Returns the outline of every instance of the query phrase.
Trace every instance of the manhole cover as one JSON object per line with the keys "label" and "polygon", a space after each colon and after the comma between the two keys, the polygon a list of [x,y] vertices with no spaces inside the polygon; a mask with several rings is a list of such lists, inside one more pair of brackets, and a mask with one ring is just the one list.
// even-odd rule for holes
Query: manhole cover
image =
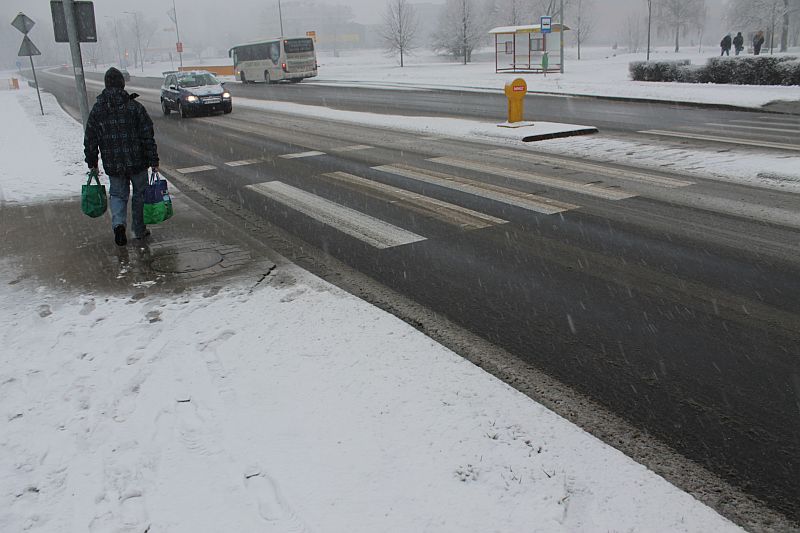
{"label": "manhole cover", "polygon": [[157,257],[152,260],[152,268],[157,271],[165,273],[187,273],[196,272],[208,269],[222,262],[224,256],[215,250],[202,250],[200,251],[191,251],[177,252]]}

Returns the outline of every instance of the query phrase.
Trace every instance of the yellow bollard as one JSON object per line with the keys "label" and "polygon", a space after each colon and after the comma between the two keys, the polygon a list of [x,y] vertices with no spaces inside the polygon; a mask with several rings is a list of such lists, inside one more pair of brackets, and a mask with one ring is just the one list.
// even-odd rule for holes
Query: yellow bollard
{"label": "yellow bollard", "polygon": [[508,99],[508,123],[513,124],[523,121],[524,111],[524,100],[527,93],[527,85],[524,79],[519,78],[505,85],[505,93]]}

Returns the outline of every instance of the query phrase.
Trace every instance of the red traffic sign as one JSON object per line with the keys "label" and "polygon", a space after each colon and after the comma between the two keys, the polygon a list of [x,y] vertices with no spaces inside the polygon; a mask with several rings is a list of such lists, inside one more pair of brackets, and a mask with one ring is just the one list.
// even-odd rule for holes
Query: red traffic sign
{"label": "red traffic sign", "polygon": [[18,53],[18,57],[31,56],[37,56],[42,54],[26,34],[22,43]]}
{"label": "red traffic sign", "polygon": [[177,42],[176,45],[176,51],[179,53],[183,53],[183,43],[181,42]]}
{"label": "red traffic sign", "polygon": [[21,11],[10,24],[22,33],[25,34],[29,33],[35,24],[35,22],[24,14]]}

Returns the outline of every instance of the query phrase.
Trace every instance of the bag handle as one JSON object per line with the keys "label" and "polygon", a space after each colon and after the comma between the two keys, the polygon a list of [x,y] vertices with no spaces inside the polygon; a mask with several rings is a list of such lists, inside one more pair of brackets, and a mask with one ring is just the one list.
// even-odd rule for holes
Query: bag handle
{"label": "bag handle", "polygon": [[86,185],[91,185],[92,179],[93,178],[98,186],[101,185],[99,181],[99,172],[98,172],[94,170],[90,170],[87,174],[87,181]]}
{"label": "bag handle", "polygon": [[158,171],[151,171],[150,177],[147,184],[151,185],[156,184],[154,183],[163,179]]}

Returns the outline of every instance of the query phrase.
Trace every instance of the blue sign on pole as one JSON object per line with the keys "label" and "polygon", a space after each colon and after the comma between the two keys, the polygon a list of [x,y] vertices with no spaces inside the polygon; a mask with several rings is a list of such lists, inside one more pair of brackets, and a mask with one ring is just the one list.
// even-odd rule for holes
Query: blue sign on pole
{"label": "blue sign on pole", "polygon": [[541,16],[540,21],[541,33],[546,34],[552,33],[552,16]]}

